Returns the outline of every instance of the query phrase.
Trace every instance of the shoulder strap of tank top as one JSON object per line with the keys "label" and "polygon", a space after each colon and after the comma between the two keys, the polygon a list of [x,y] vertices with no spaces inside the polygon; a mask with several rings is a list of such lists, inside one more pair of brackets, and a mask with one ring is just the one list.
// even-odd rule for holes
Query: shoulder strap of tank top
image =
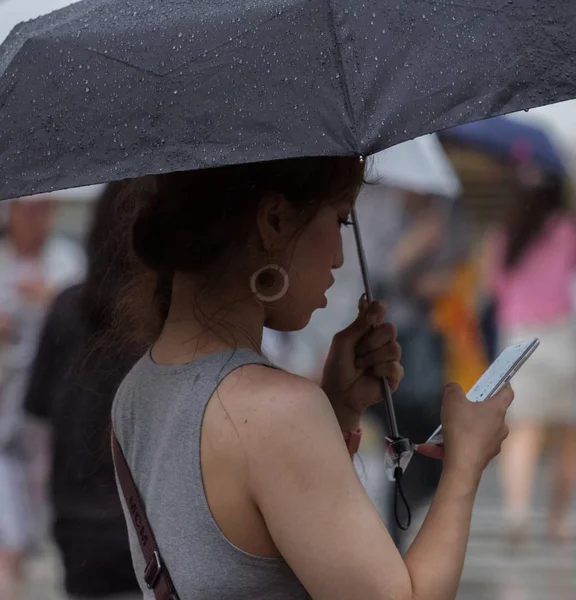
{"label": "shoulder strap of tank top", "polygon": [[125,501],[133,523],[146,564],[144,575],[144,580],[148,588],[153,591],[156,600],[179,600],[173,583],[167,568],[162,559],[152,528],[145,511],[145,507],[119,442],[113,430],[112,432],[112,452],[115,468]]}

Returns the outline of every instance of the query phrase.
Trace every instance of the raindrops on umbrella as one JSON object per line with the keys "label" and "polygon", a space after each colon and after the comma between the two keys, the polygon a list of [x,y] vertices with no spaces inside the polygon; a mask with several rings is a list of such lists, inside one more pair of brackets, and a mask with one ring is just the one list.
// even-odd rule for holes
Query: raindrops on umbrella
{"label": "raindrops on umbrella", "polygon": [[484,0],[481,6],[432,0],[411,3],[386,0],[250,0],[234,3],[222,0],[85,0],[16,28],[0,50],[0,198],[162,172],[301,156],[324,155],[368,155],[410,138],[458,124],[576,96],[576,40],[569,25],[576,19],[576,4],[571,0],[517,0],[503,5],[500,0]]}

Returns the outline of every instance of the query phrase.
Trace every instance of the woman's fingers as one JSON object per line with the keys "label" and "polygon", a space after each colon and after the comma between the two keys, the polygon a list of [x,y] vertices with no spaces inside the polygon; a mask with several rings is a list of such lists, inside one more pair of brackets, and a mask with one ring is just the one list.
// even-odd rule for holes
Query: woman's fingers
{"label": "woman's fingers", "polygon": [[395,326],[389,323],[385,323],[380,325],[365,335],[362,338],[356,347],[356,356],[362,356],[369,354],[390,343],[391,342],[395,342],[397,335],[397,331]]}
{"label": "woman's fingers", "polygon": [[389,341],[388,343],[362,356],[357,356],[355,360],[356,369],[360,369],[376,377],[385,377],[388,381],[393,391],[397,388],[404,375],[404,370],[400,363],[401,355],[401,349],[399,344],[395,341]]}
{"label": "woman's fingers", "polygon": [[396,340],[397,336],[397,330],[395,326],[389,323],[383,323],[365,334],[355,348],[355,367],[375,377],[383,377],[387,379],[393,391],[397,388],[404,375],[404,370],[400,363],[402,351],[400,346]]}
{"label": "woman's fingers", "polygon": [[444,459],[444,446],[435,444],[421,444],[415,446],[415,451],[424,456],[440,460]]}
{"label": "woman's fingers", "polygon": [[514,399],[514,392],[510,384],[508,384],[496,394],[485,401],[493,404],[499,404],[502,411],[506,412],[512,403]]}
{"label": "woman's fingers", "polygon": [[382,300],[373,301],[370,305],[367,301],[365,295],[361,295],[359,302],[358,307],[360,313],[366,313],[367,320],[374,326],[378,326],[383,320],[388,309],[388,305],[386,301]]}
{"label": "woman's fingers", "polygon": [[400,361],[402,353],[400,345],[396,341],[392,341],[376,349],[371,352],[355,358],[355,364],[357,368],[366,369],[387,362]]}
{"label": "woman's fingers", "polygon": [[395,391],[404,377],[404,369],[399,362],[395,361],[376,365],[369,368],[368,371],[374,377],[387,379],[392,391]]}

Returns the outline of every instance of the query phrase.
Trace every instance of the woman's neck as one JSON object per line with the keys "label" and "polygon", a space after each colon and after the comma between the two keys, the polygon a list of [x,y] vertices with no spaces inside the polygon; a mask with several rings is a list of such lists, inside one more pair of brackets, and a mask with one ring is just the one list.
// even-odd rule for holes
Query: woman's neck
{"label": "woman's neck", "polygon": [[192,284],[186,284],[175,280],[169,313],[161,334],[152,351],[153,359],[160,364],[184,364],[202,356],[230,349],[248,348],[260,353],[265,316],[263,308],[249,299],[240,300],[240,295],[233,290],[211,289],[196,293]]}

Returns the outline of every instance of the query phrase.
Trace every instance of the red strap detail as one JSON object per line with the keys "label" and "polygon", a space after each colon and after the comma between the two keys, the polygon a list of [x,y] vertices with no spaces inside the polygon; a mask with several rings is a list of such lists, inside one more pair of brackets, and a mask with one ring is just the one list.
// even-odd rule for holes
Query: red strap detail
{"label": "red strap detail", "polygon": [[354,431],[342,431],[344,439],[350,455],[352,458],[358,451],[360,446],[362,435],[362,430],[360,428]]}
{"label": "red strap detail", "polygon": [[160,551],[146,513],[143,502],[119,442],[114,432],[112,432],[112,452],[114,464],[123,495],[135,529],[146,564],[144,576],[144,580],[149,589],[153,590],[155,600],[174,600],[178,599],[173,583],[166,567],[162,562]]}

